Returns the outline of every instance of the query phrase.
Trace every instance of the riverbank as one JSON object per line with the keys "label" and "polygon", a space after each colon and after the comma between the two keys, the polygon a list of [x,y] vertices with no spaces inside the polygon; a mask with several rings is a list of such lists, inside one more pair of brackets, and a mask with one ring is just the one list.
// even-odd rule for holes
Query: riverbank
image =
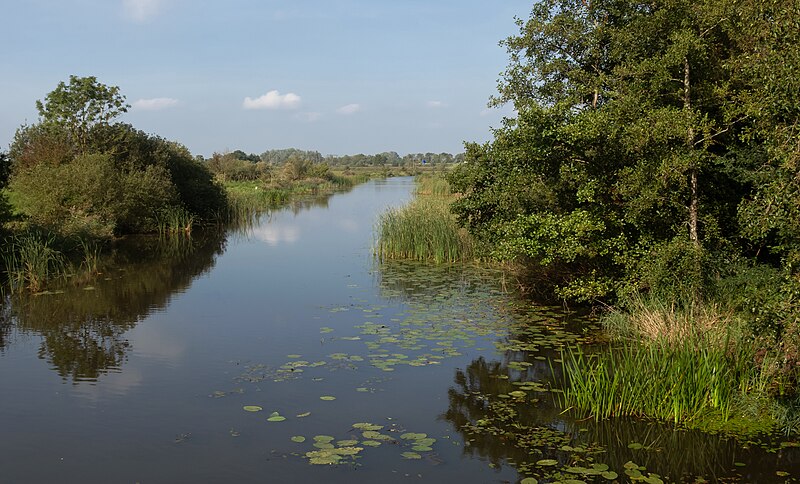
{"label": "riverbank", "polygon": [[[713,298],[676,301],[638,294],[596,308],[603,331],[592,336],[593,345],[568,347],[554,365],[563,366],[564,378],[556,384],[562,389],[560,405],[580,419],[636,418],[668,421],[682,428],[724,433],[745,440],[779,433],[796,436],[800,433],[800,400],[796,359],[796,345],[786,338],[778,344],[748,322],[748,315],[731,303],[742,295],[733,290]],[[475,238],[458,225],[449,207],[460,198],[451,192],[446,180],[434,177],[418,177],[414,198],[408,205],[388,210],[380,217],[376,252],[381,258],[421,260],[437,263],[474,261],[477,257],[491,258],[486,242]],[[531,282],[519,282],[514,286],[529,287]],[[522,271],[510,277],[523,277]]]}

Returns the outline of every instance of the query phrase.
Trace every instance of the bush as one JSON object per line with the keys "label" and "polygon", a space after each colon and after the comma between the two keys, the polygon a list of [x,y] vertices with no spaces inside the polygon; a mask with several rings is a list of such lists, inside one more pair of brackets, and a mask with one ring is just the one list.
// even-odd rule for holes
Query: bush
{"label": "bush", "polygon": [[168,172],[163,168],[154,165],[141,170],[125,172],[117,170],[110,155],[93,154],[78,156],[72,162],[64,164],[41,163],[15,173],[9,187],[15,192],[19,210],[28,215],[34,223],[65,235],[82,234],[100,238],[106,238],[121,233],[155,231],[155,213],[161,207],[177,204],[178,198]]}

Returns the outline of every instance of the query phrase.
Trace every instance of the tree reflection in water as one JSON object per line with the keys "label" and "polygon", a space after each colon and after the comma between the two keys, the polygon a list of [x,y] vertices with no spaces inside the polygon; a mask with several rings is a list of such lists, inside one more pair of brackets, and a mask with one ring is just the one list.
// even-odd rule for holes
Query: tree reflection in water
{"label": "tree reflection in water", "polygon": [[47,360],[62,378],[75,381],[96,380],[104,373],[118,370],[125,360],[131,344],[125,339],[125,333],[150,314],[166,307],[174,294],[185,291],[194,279],[211,269],[217,256],[223,252],[226,238],[222,232],[210,232],[186,237],[138,237],[119,242],[100,262],[100,275],[88,283],[69,282],[45,295],[21,294],[8,299],[0,316],[0,348],[10,344],[9,334],[16,332],[40,335],[42,340],[38,353],[39,357]]}
{"label": "tree reflection in water", "polygon": [[[522,382],[538,382],[537,388],[549,388],[562,378],[552,375],[550,362],[532,360],[527,370],[519,371],[508,366],[511,361],[525,361],[524,352],[507,352],[503,361],[488,361],[482,357],[472,361],[465,369],[456,370],[453,387],[448,390],[449,409],[441,416],[458,431],[466,444],[463,452],[471,457],[482,457],[497,466],[505,464],[514,465],[522,475],[549,479],[574,478],[581,473],[566,471],[589,467],[593,464],[604,465],[624,478],[627,464],[633,462],[647,469],[641,474],[656,473],[671,481],[700,478],[712,481],[725,480],[736,482],[785,482],[774,469],[800,470],[800,452],[795,448],[780,448],[770,451],[755,445],[744,445],[731,438],[694,431],[681,430],[667,424],[629,419],[612,419],[596,422],[592,419],[577,420],[558,406],[557,396],[552,392],[528,391],[526,397],[518,398],[508,395],[520,388]],[[552,466],[536,466],[543,459],[552,459],[558,463]]]}

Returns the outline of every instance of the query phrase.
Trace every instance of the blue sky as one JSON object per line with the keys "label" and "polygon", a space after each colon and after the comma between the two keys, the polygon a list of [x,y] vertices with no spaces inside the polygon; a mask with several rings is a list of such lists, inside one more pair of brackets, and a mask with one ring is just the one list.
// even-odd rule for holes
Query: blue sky
{"label": "blue sky", "polygon": [[270,149],[294,147],[334,154],[462,151],[464,141],[486,141],[511,108],[487,109],[486,104],[508,59],[498,41],[517,32],[513,17],[527,18],[532,0],[28,0],[22,1],[2,0],[3,45],[0,49],[0,149],[6,149],[19,125],[37,121],[35,103],[71,75],[96,76],[101,83],[119,86],[132,107],[122,119],[137,128],[186,145],[193,153],[205,155],[237,149],[257,153]]}

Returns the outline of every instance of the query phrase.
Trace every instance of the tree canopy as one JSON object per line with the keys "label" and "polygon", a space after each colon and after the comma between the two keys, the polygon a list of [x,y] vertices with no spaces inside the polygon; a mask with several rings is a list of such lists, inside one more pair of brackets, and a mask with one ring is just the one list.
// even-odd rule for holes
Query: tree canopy
{"label": "tree canopy", "polygon": [[466,162],[451,174],[450,181],[463,195],[453,210],[498,258],[521,260],[538,277],[536,285],[563,299],[590,301],[646,292],[693,298],[710,293],[736,271],[756,265],[775,269],[772,286],[797,285],[800,207],[798,124],[798,86],[800,5],[774,0],[584,0],[543,0],[535,4],[528,20],[518,20],[519,34],[504,40],[510,59],[491,104],[512,103],[517,115],[504,121],[489,144],[467,144]]}
{"label": "tree canopy", "polygon": [[23,126],[18,129],[10,149],[11,171],[8,189],[13,193],[16,207],[30,222],[56,232],[104,237],[122,234],[154,231],[162,214],[171,210],[186,210],[197,219],[210,218],[222,211],[226,203],[223,189],[214,183],[212,175],[204,164],[195,160],[187,149],[179,144],[140,131],[127,124],[112,121],[127,110],[124,97],[117,86],[106,86],[93,77],[71,76],[68,84],[62,82],[37,105],[42,118],[37,124]]}

